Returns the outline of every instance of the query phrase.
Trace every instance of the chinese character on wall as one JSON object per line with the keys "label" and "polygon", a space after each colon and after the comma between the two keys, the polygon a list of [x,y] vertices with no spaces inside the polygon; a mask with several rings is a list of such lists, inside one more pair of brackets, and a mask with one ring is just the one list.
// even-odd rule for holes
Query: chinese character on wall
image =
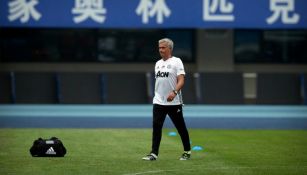
{"label": "chinese character on wall", "polygon": [[75,6],[72,10],[72,14],[76,15],[73,19],[75,23],[80,23],[90,18],[96,22],[101,23],[103,23],[104,22],[106,18],[105,16],[107,11],[103,6],[103,0],[75,0]]}
{"label": "chinese character on wall", "polygon": [[229,0],[203,0],[203,20],[206,21],[221,21],[225,22],[234,21],[235,18],[233,14],[234,7],[233,3],[229,2],[226,2]]}
{"label": "chinese character on wall", "polygon": [[9,15],[8,17],[9,21],[14,21],[19,19],[21,23],[25,23],[29,21],[31,17],[35,20],[38,21],[41,17],[42,16],[35,8],[35,7],[38,3],[38,1],[36,0],[29,0],[31,1],[23,0],[13,0],[8,3],[9,11]]}
{"label": "chinese character on wall", "polygon": [[137,14],[142,16],[142,23],[146,24],[149,22],[149,18],[152,17],[154,17],[156,14],[156,21],[158,24],[162,24],[164,19],[164,17],[169,17],[171,13],[171,11],[168,7],[165,2],[165,0],[156,0],[153,4],[152,0],[140,0],[140,2],[136,10],[136,14]]}
{"label": "chinese character on wall", "polygon": [[[269,24],[272,24],[276,22],[279,19],[281,19],[281,22],[285,24],[295,24],[299,22],[300,16],[296,13],[294,13],[294,6],[295,8],[294,0],[270,0],[270,10],[274,13],[265,21]],[[290,16],[290,13],[292,13],[292,16]]]}

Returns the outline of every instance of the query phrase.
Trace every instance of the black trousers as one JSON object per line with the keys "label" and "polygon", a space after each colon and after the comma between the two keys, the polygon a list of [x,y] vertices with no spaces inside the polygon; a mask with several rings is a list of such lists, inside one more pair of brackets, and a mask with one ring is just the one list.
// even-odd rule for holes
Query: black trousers
{"label": "black trousers", "polygon": [[189,135],[183,116],[182,109],[182,105],[171,105],[167,106],[155,104],[153,106],[153,123],[152,144],[152,149],[151,153],[153,153],[157,155],[159,154],[159,149],[162,136],[162,128],[167,114],[170,118],[174,124],[181,138],[184,150],[185,151],[190,151],[191,149]]}

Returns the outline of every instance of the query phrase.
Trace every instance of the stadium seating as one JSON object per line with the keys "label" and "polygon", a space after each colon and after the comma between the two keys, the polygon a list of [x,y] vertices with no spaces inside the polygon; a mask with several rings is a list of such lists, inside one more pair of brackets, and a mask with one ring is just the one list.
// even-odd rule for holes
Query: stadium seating
{"label": "stadium seating", "polygon": [[300,79],[299,74],[289,73],[258,73],[257,78],[257,96],[256,103],[259,104],[300,104],[301,102],[300,87]]}
{"label": "stadium seating", "polygon": [[86,73],[67,72],[63,73],[58,73],[58,79],[59,99],[60,103],[67,104],[98,104],[102,103],[101,82],[101,74],[99,73]]}
{"label": "stadium seating", "polygon": [[212,73],[202,72],[204,73],[200,73],[200,87],[201,103],[206,104],[244,104],[243,85],[243,78],[241,73],[224,72],[220,72]]}
{"label": "stadium seating", "polygon": [[146,77],[146,73],[123,72],[123,73],[117,72],[119,73],[104,73],[103,75],[103,79],[102,83],[103,85],[104,103],[109,104],[141,104],[148,103],[148,97],[147,86],[146,81],[147,81]]}
{"label": "stadium seating", "polygon": [[301,75],[301,78],[302,82],[301,80],[302,85],[301,83],[302,88],[303,98],[303,104],[307,105],[307,73]]}
{"label": "stadium seating", "polygon": [[0,72],[0,104],[3,104],[10,103],[14,100],[11,97],[12,93],[11,88],[11,80],[10,73],[8,72]]}
{"label": "stadium seating", "polygon": [[54,73],[40,72],[16,72],[15,75],[15,87],[16,99],[16,103],[22,103],[43,104],[57,103],[56,88],[56,83]]}
{"label": "stadium seating", "polygon": [[[154,92],[154,72],[98,72],[94,73],[72,72],[63,72],[59,73],[49,72],[0,72],[0,104],[20,103],[41,104],[137,104],[151,104]],[[244,87],[242,73],[234,72],[200,72],[202,73],[187,72],[185,78],[185,85],[182,90],[183,94],[183,102],[186,104],[244,104]],[[252,103],[261,104],[307,104],[307,74],[283,73],[258,73],[256,77],[256,101]]]}
{"label": "stadium seating", "polygon": [[185,84],[182,90],[183,96],[183,102],[186,104],[197,104],[199,101],[197,97],[197,90],[196,86],[198,78],[197,75],[198,75],[197,73],[187,72],[185,76]]}

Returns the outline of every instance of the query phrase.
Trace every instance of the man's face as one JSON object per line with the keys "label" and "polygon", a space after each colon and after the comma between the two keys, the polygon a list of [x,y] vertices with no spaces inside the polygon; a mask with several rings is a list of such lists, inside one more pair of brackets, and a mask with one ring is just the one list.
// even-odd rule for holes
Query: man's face
{"label": "man's face", "polygon": [[171,50],[168,46],[167,43],[163,42],[161,43],[159,43],[159,52],[161,57],[164,58],[169,58],[171,55]]}

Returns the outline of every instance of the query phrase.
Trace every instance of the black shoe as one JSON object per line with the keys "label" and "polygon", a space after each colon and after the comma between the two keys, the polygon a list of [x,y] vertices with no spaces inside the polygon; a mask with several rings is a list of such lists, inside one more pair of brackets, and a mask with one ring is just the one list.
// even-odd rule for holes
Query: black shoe
{"label": "black shoe", "polygon": [[152,153],[142,158],[142,160],[153,161],[155,161],[158,157],[156,154]]}
{"label": "black shoe", "polygon": [[185,151],[182,155],[179,160],[189,160],[191,156],[191,151]]}

